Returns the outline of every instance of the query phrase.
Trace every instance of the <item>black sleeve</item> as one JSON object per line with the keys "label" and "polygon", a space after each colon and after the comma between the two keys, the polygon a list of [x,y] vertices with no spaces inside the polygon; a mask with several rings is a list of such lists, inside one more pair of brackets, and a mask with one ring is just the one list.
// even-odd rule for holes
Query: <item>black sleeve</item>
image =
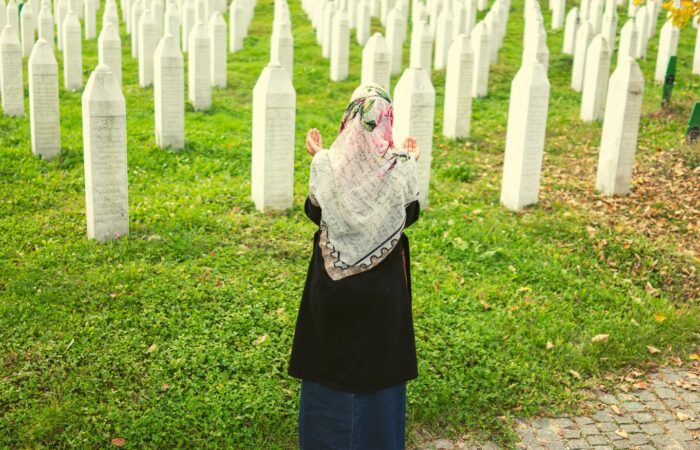
{"label": "black sleeve", "polygon": [[406,222],[404,228],[408,227],[412,224],[417,220],[419,216],[420,208],[419,202],[416,200],[406,206]]}
{"label": "black sleeve", "polygon": [[320,226],[321,214],[321,207],[317,206],[312,203],[309,197],[307,197],[305,203],[305,212],[308,218],[316,224]]}

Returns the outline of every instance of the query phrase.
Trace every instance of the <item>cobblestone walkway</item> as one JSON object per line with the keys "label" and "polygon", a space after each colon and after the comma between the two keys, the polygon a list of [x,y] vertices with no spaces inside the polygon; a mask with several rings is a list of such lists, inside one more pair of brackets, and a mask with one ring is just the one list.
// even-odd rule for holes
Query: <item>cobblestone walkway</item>
{"label": "cobblestone walkway", "polygon": [[[581,416],[563,416],[551,418],[539,418],[518,422],[515,429],[521,440],[516,444],[516,448],[527,449],[656,449],[700,450],[700,374],[687,368],[663,368],[643,380],[632,380],[626,392],[607,393],[600,391],[590,392],[586,405],[589,414]],[[489,443],[452,442],[444,438],[424,444],[420,449],[490,449],[499,447]]]}

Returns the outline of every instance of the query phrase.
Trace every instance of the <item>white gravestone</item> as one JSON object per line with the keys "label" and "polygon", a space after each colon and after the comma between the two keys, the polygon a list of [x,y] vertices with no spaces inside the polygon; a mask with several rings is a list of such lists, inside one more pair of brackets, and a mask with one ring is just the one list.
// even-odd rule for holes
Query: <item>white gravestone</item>
{"label": "white gravestone", "polygon": [[603,0],[591,0],[590,7],[587,20],[590,22],[593,28],[594,34],[600,34],[602,27],[602,22],[604,2]]}
{"label": "white gravestone", "polygon": [[63,28],[63,47],[64,88],[74,91],[80,89],[83,85],[83,81],[82,74],[83,70],[82,59],[82,46],[81,25],[76,15],[70,10],[64,19]]}
{"label": "white gravestone", "polygon": [[577,92],[581,91],[583,84],[584,73],[588,46],[593,38],[593,32],[592,27],[588,21],[584,21],[579,28],[577,32],[575,47],[572,70],[571,87]]}
{"label": "white gravestone", "polygon": [[38,18],[38,35],[39,39],[44,39],[53,49],[54,41],[54,21],[49,2],[42,2],[42,4]]}
{"label": "white gravestone", "polygon": [[286,71],[278,64],[271,62],[263,71],[255,86],[253,93],[252,156],[252,200],[259,211],[271,210],[284,210],[290,208],[293,202],[294,172],[296,94]]}
{"label": "white gravestone", "polygon": [[146,10],[142,15],[140,19],[138,29],[139,36],[138,43],[139,47],[138,60],[139,87],[145,87],[151,86],[153,82],[153,55],[159,40],[158,34],[153,17],[150,10]]}
{"label": "white gravestone", "polygon": [[131,18],[132,23],[131,38],[131,54],[132,58],[138,58],[138,31],[140,19],[144,12],[145,0],[138,0],[131,8]]}
{"label": "white gravestone", "polygon": [[125,99],[108,67],[100,64],[91,75],[89,79],[82,97],[83,134],[87,227],[87,237],[101,242],[128,235],[129,230],[128,207],[128,194]]}
{"label": "white gravestone", "polygon": [[181,25],[180,12],[176,3],[172,1],[169,1],[166,7],[164,15],[164,36],[170,34],[176,39],[178,47],[179,48],[181,44],[181,40],[180,29]]}
{"label": "white gravestone", "polygon": [[[498,19],[496,19],[494,14],[490,10],[482,22],[486,25],[490,39],[489,50],[489,64],[495,64],[497,61],[498,51],[499,49],[498,36],[499,30],[498,32],[499,25],[494,21]],[[541,17],[538,18],[541,20]]]}
{"label": "white gravestone", "polygon": [[359,45],[364,46],[369,38],[371,30],[371,18],[368,0],[361,0],[357,10],[356,25],[356,40]]}
{"label": "white gravestone", "polygon": [[639,66],[634,59],[627,57],[619,66],[610,78],[609,87],[609,94],[606,105],[596,179],[596,190],[606,195],[627,195],[630,190],[632,171],[635,156],[644,89],[644,80]]}
{"label": "white gravestone", "polygon": [[97,36],[96,17],[97,13],[94,2],[90,1],[85,1],[84,6],[84,19],[85,39],[88,40],[93,39]]}
{"label": "white gravestone", "polygon": [[479,11],[483,11],[487,9],[488,5],[488,0],[477,0],[477,8]]}
{"label": "white gravestone", "polygon": [[331,34],[330,75],[331,81],[340,81],[345,80],[348,76],[349,54],[349,43],[350,39],[349,32],[349,27],[346,13],[342,10],[338,10],[334,16]]}
{"label": "white gravestone", "polygon": [[386,20],[387,21],[386,34],[386,41],[391,57],[391,74],[397,74],[401,73],[403,54],[403,45],[405,40],[406,28],[404,24],[405,19],[402,11],[398,8],[393,8],[389,13]]}
{"label": "white gravestone", "polygon": [[542,64],[546,71],[548,70],[549,52],[546,42],[546,32],[542,24],[538,23],[529,36],[530,42],[526,41],[522,56],[523,63],[528,58],[533,57]]}
{"label": "white gravestone", "polygon": [[490,38],[487,29],[483,22],[479,22],[474,28],[470,37],[470,41],[472,46],[474,57],[474,73],[472,81],[472,98],[487,96],[488,86],[489,69],[490,59]]}
{"label": "white gravestone", "polygon": [[467,17],[466,10],[466,3],[462,1],[456,1],[453,5],[452,14],[453,18],[452,29],[451,43],[455,39],[461,34],[466,33],[466,21]]}
{"label": "white gravestone", "polygon": [[565,18],[565,14],[566,0],[553,0],[553,6],[552,13],[551,26],[552,30],[557,30],[561,29],[564,25]]}
{"label": "white gravestone", "polygon": [[388,90],[390,82],[390,69],[391,65],[390,54],[384,38],[380,33],[375,33],[367,42],[363,50],[362,57],[362,63],[361,82],[363,85],[370,84],[376,84]]}
{"label": "white gravestone", "polygon": [[322,55],[325,59],[330,57],[332,37],[333,33],[333,20],[336,10],[333,2],[329,2],[325,7],[323,14],[323,18],[322,27],[323,30],[322,35],[322,42],[321,47],[322,51]]}
{"label": "white gravestone", "polygon": [[182,26],[181,37],[181,47],[184,53],[188,51],[188,43],[189,35],[195,23],[195,11],[194,0],[184,0],[180,11],[181,15],[181,22]]}
{"label": "white gravestone", "polygon": [[211,76],[210,72],[211,44],[204,24],[200,22],[195,25],[190,33],[188,45],[188,97],[190,102],[195,110],[205,110],[211,108]]}
{"label": "white gravestone", "polygon": [[171,35],[166,35],[160,41],[154,55],[154,101],[155,135],[156,144],[162,148],[183,149],[185,142],[184,105],[184,69],[182,53],[180,52],[178,40]]}
{"label": "white gravestone", "polygon": [[700,75],[700,26],[696,33],[696,39],[694,53],[692,73],[695,74]]}
{"label": "white gravestone", "polygon": [[581,21],[588,20],[589,20],[589,16],[590,4],[591,0],[581,0],[580,2],[579,15]]}
{"label": "white gravestone", "polygon": [[591,121],[603,119],[610,67],[611,55],[607,42],[602,35],[598,35],[591,42],[587,51],[586,61],[582,91],[582,95],[580,117],[583,121]]}
{"label": "white gravestone", "polygon": [[441,70],[445,68],[448,53],[452,40],[452,27],[453,23],[452,18],[452,12],[448,7],[444,7],[438,18],[435,43],[434,66],[435,70]]}
{"label": "white gravestone", "polygon": [[638,8],[637,4],[635,0],[629,0],[628,3],[628,14],[627,12],[628,17],[635,17]]}
{"label": "white gravestone", "polygon": [[634,19],[637,30],[636,53],[636,58],[641,59],[646,59],[648,40],[647,32],[648,28],[648,17],[646,5],[642,5],[637,12]]}
{"label": "white gravestone", "polygon": [[419,201],[422,208],[427,208],[432,157],[432,145],[435,111],[435,91],[428,74],[424,69],[415,67],[404,71],[394,90],[394,125],[393,129],[394,137],[397,146],[401,146],[406,137],[411,136],[415,138],[421,153],[418,162],[419,194]]}
{"label": "white gravestone", "polygon": [[[119,18],[116,6],[110,4],[105,10],[102,18],[102,22],[103,26],[107,23],[112,23],[114,26],[119,27]],[[85,0],[88,1],[90,0]],[[158,16],[153,16],[156,17]]]}
{"label": "white gravestone", "polygon": [[464,138],[469,137],[472,105],[471,89],[473,73],[473,52],[467,34],[460,34],[453,42],[448,54],[448,59],[446,73],[443,124],[443,135],[449,138]]}
{"label": "white gravestone", "polygon": [[3,29],[0,35],[0,95],[3,114],[7,116],[20,116],[24,115],[24,96],[21,48],[19,40],[13,27],[8,23]]}
{"label": "white gravestone", "polygon": [[63,24],[65,20],[65,17],[69,11],[68,0],[59,0],[55,2],[56,14],[55,13],[56,22],[56,29],[57,47],[61,52],[63,49]]}
{"label": "white gravestone", "polygon": [[664,80],[670,56],[676,56],[679,38],[679,29],[673,25],[672,21],[668,20],[663,26],[660,33],[657,56],[654,79],[658,82],[663,82]]}
{"label": "white gravestone", "polygon": [[55,157],[60,151],[60,125],[58,75],[58,66],[51,47],[45,40],[40,39],[35,45],[28,62],[29,94],[30,122],[32,150],[33,154],[48,159]]}
{"label": "white gravestone", "polygon": [[629,57],[636,58],[636,51],[637,31],[634,19],[629,19],[622,28],[620,34],[620,42],[618,50],[618,55],[617,64],[618,66]]}
{"label": "white gravestone", "polygon": [[426,21],[422,21],[420,24],[413,26],[411,38],[410,55],[410,67],[421,67],[429,73],[432,69],[432,57],[433,39],[430,30],[430,26]]}
{"label": "white gravestone", "polygon": [[36,28],[34,12],[29,4],[25,4],[20,14],[21,32],[21,39],[22,55],[25,59],[29,57],[33,48],[35,40],[35,30]]}
{"label": "white gravestone", "polygon": [[615,49],[616,39],[618,20],[617,13],[613,3],[610,2],[608,7],[603,17],[601,33],[605,38],[607,42],[610,49],[611,55]]}
{"label": "white gravestone", "polygon": [[83,0],[68,0],[69,10],[74,12],[78,18],[78,19],[82,19],[83,17]]}
{"label": "white gravestone", "polygon": [[564,32],[563,47],[562,52],[564,54],[573,55],[575,47],[576,36],[578,29],[579,25],[578,8],[574,7],[569,12],[566,17],[565,27]]}
{"label": "white gravestone", "polygon": [[244,39],[246,35],[246,14],[241,0],[233,0],[230,6],[230,12],[229,17],[230,21],[229,32],[229,52],[234,53],[243,48]]}
{"label": "white gravestone", "polygon": [[293,80],[294,54],[294,42],[289,19],[284,19],[273,24],[273,30],[271,38],[271,48],[270,57],[271,61],[278,61],[287,71],[290,80]]}
{"label": "white gravestone", "polygon": [[19,15],[19,11],[17,3],[13,0],[9,0],[6,7],[6,23],[12,26],[13,30],[19,35],[20,29]]}
{"label": "white gravestone", "polygon": [[534,59],[529,59],[522,66],[513,80],[511,86],[505,148],[502,188],[500,200],[505,207],[514,211],[519,211],[529,205],[537,203],[538,199],[547,119],[550,85],[544,67]]}
{"label": "white gravestone", "polygon": [[119,87],[122,88],[122,56],[121,41],[118,30],[112,23],[106,23],[100,34],[98,40],[98,60],[99,64],[103,64],[109,67]]}
{"label": "white gravestone", "polygon": [[220,88],[225,88],[227,84],[227,43],[226,39],[227,35],[226,24],[223,17],[220,12],[215,11],[209,21],[208,29],[211,48],[211,80],[212,86]]}
{"label": "white gravestone", "polygon": [[7,23],[7,11],[6,6],[4,0],[0,0],[0,33]]}

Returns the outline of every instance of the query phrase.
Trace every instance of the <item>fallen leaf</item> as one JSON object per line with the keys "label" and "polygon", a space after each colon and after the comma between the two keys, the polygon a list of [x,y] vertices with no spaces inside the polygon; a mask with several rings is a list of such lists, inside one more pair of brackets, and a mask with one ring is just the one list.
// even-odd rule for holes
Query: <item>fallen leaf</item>
{"label": "fallen leaf", "polygon": [[162,390],[168,390],[170,386],[168,383],[164,383],[162,386]]}
{"label": "fallen leaf", "polygon": [[657,348],[652,346],[648,346],[646,347],[649,353],[652,354],[658,353],[661,351]]}
{"label": "fallen leaf", "polygon": [[626,438],[630,437],[629,436],[627,432],[621,429],[617,430],[616,429],[615,434],[616,434],[621,437]]}
{"label": "fallen leaf", "polygon": [[608,341],[609,335],[607,334],[599,334],[592,337],[591,341],[595,343],[607,343]]}
{"label": "fallen leaf", "polygon": [[157,344],[153,343],[148,349],[148,353],[152,353],[156,351],[158,347]]}
{"label": "fallen leaf", "polygon": [[618,415],[622,415],[622,413],[619,408],[618,406],[613,404],[613,405],[610,406],[613,411]]}
{"label": "fallen leaf", "polygon": [[631,320],[631,323],[635,326],[640,326],[640,325],[633,317]]}
{"label": "fallen leaf", "polygon": [[664,314],[660,313],[655,313],[654,315],[654,319],[658,322],[663,322],[667,318]]}
{"label": "fallen leaf", "polygon": [[480,301],[481,304],[485,310],[489,310],[493,307],[491,305],[483,301]]}
{"label": "fallen leaf", "polygon": [[676,413],[676,418],[677,416],[678,420],[683,421],[690,420],[691,417],[688,415],[682,412],[677,410]]}
{"label": "fallen leaf", "polygon": [[689,360],[700,360],[700,354],[696,353],[693,353],[689,355]]}
{"label": "fallen leaf", "polygon": [[547,349],[551,349],[555,346],[554,345],[551,341],[547,341],[546,346]]}
{"label": "fallen leaf", "polygon": [[113,438],[111,441],[112,445],[119,447],[123,447],[126,443],[126,440],[123,438],[116,437],[118,438]]}
{"label": "fallen leaf", "polygon": [[254,345],[259,345],[266,341],[268,339],[268,335],[267,334],[263,334],[254,341]]}
{"label": "fallen leaf", "polygon": [[570,370],[569,373],[573,376],[578,379],[581,379],[581,375],[576,371],[574,370]]}

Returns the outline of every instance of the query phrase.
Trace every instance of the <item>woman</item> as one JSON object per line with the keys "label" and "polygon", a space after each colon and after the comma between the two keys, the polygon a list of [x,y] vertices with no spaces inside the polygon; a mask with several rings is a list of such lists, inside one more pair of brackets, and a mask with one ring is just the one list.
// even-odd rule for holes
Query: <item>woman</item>
{"label": "woman", "polygon": [[411,308],[410,259],[408,241],[402,230],[416,220],[419,214],[416,160],[419,154],[415,139],[409,136],[403,144],[403,151],[395,150],[392,138],[393,111],[389,94],[380,86],[368,85],[356,89],[344,114],[338,135],[330,150],[323,150],[320,133],[314,128],[307,133],[306,146],[312,157],[309,195],[304,206],[307,216],[318,225],[299,312],[288,373],[302,380],[299,419],[299,445],[304,450],[329,449],[402,449],[405,445],[406,382],[418,376]]}

